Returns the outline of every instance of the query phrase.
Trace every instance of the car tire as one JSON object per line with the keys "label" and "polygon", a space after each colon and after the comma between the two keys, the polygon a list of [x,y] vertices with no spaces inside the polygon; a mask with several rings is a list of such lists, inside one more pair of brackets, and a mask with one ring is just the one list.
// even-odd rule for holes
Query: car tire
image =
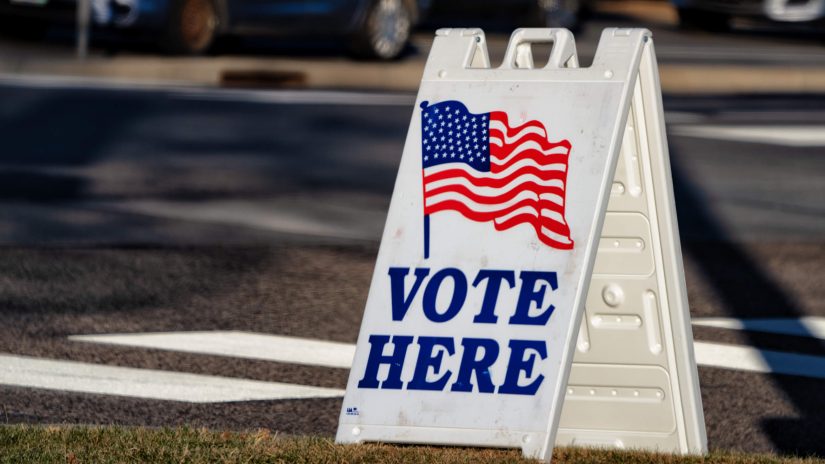
{"label": "car tire", "polygon": [[217,7],[214,0],[172,0],[167,23],[159,45],[167,52],[178,55],[195,55],[202,54],[208,50],[213,43],[217,35],[219,23],[219,17]]}
{"label": "car tire", "polygon": [[582,0],[538,0],[535,5],[535,11],[534,15],[538,26],[542,27],[563,28],[574,30],[580,26],[580,15],[583,9]]}
{"label": "car tire", "polygon": [[407,0],[372,0],[361,25],[354,35],[351,46],[351,50],[357,57],[369,59],[388,60],[394,59],[401,55],[408,43],[413,25],[414,13]]}
{"label": "car tire", "polygon": [[730,25],[730,16],[722,13],[703,11],[691,8],[678,8],[679,26],[684,30],[700,30],[712,32],[723,32],[728,30]]}

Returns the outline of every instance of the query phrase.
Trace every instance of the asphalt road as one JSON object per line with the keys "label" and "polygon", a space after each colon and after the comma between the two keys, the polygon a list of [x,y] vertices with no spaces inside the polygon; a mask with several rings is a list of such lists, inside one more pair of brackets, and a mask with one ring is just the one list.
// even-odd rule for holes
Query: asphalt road
{"label": "asphalt road", "polygon": [[[158,89],[99,88],[44,82],[35,85],[7,80],[0,88],[0,245],[0,353],[343,389],[346,369],[80,343],[67,338],[79,334],[238,330],[354,343],[412,106],[413,95]],[[725,97],[666,97],[665,106],[692,316],[745,317],[825,316],[825,159],[816,135],[825,127],[825,96],[766,95]],[[238,429],[265,427],[287,433],[333,434],[340,409],[340,399],[195,404],[0,386],[0,419],[8,422],[191,425]],[[710,448],[825,454],[825,379],[703,367],[699,370]],[[695,339],[825,356],[822,339],[694,327]],[[707,128],[757,128],[746,135]],[[767,142],[759,138],[776,132],[778,138]]]}
{"label": "asphalt road", "polygon": [[[185,89],[97,89],[69,84],[30,84],[20,81],[0,87],[0,139],[5,142],[0,187],[4,204],[0,224],[0,243],[27,244],[177,243],[182,244],[268,244],[281,240],[373,243],[380,235],[412,109],[413,95],[323,92],[265,92]],[[665,99],[677,198],[689,205],[680,209],[681,236],[686,240],[764,241],[769,240],[819,241],[825,229],[825,161],[820,134],[825,121],[824,96],[677,97]],[[748,130],[787,139],[762,144],[754,134],[716,133],[720,128]]]}

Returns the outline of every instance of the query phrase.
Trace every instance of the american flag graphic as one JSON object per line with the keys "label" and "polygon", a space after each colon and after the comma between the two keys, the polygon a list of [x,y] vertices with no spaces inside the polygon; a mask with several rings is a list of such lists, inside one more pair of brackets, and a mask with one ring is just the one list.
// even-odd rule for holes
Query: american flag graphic
{"label": "american flag graphic", "polygon": [[446,210],[457,211],[469,220],[480,222],[493,222],[495,229],[501,231],[523,224],[532,226],[541,242],[556,249],[569,250],[574,245],[565,216],[565,198],[568,161],[571,145],[567,140],[549,142],[547,131],[541,122],[533,120],[517,126],[511,126],[506,113],[501,111],[473,114],[460,101],[445,101],[430,105],[425,101],[422,105],[422,156],[425,224],[425,258],[429,247],[429,215]]}

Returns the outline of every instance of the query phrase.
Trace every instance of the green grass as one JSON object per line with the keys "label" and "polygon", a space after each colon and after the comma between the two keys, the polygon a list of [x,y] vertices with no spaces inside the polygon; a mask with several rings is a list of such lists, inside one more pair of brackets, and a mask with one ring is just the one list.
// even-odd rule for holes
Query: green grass
{"label": "green grass", "polygon": [[[521,458],[519,451],[487,449],[388,445],[384,444],[337,445],[329,438],[279,436],[263,431],[245,433],[223,432],[186,428],[161,429],[110,427],[12,425],[0,427],[0,463],[128,463],[132,462],[165,463],[383,463],[522,463],[535,462]],[[809,464],[825,462],[821,460],[767,455],[739,454],[716,452],[704,457],[684,457],[643,452],[598,450],[577,448],[561,448],[554,451],[554,462],[607,464],[612,463],[802,463]]]}

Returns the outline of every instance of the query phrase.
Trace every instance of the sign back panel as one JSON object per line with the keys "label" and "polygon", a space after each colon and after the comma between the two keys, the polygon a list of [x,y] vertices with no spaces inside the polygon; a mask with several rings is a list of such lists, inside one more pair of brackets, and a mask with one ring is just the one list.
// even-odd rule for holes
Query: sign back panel
{"label": "sign back panel", "polygon": [[555,444],[642,449],[680,453],[706,453],[707,444],[686,292],[657,68],[652,40],[645,44],[629,111],[586,302],[586,311],[581,325]]}
{"label": "sign back panel", "polygon": [[[482,31],[454,29],[438,31],[424,74],[404,150],[370,290],[337,433],[338,442],[374,441],[520,447],[528,457],[550,458],[607,202],[643,45],[650,33],[644,30],[608,29],[603,35],[592,67],[575,69],[575,51],[571,33],[560,29],[524,29],[514,32],[502,67],[490,69]],[[529,45],[536,42],[553,42],[553,50],[546,68],[533,70]]]}

